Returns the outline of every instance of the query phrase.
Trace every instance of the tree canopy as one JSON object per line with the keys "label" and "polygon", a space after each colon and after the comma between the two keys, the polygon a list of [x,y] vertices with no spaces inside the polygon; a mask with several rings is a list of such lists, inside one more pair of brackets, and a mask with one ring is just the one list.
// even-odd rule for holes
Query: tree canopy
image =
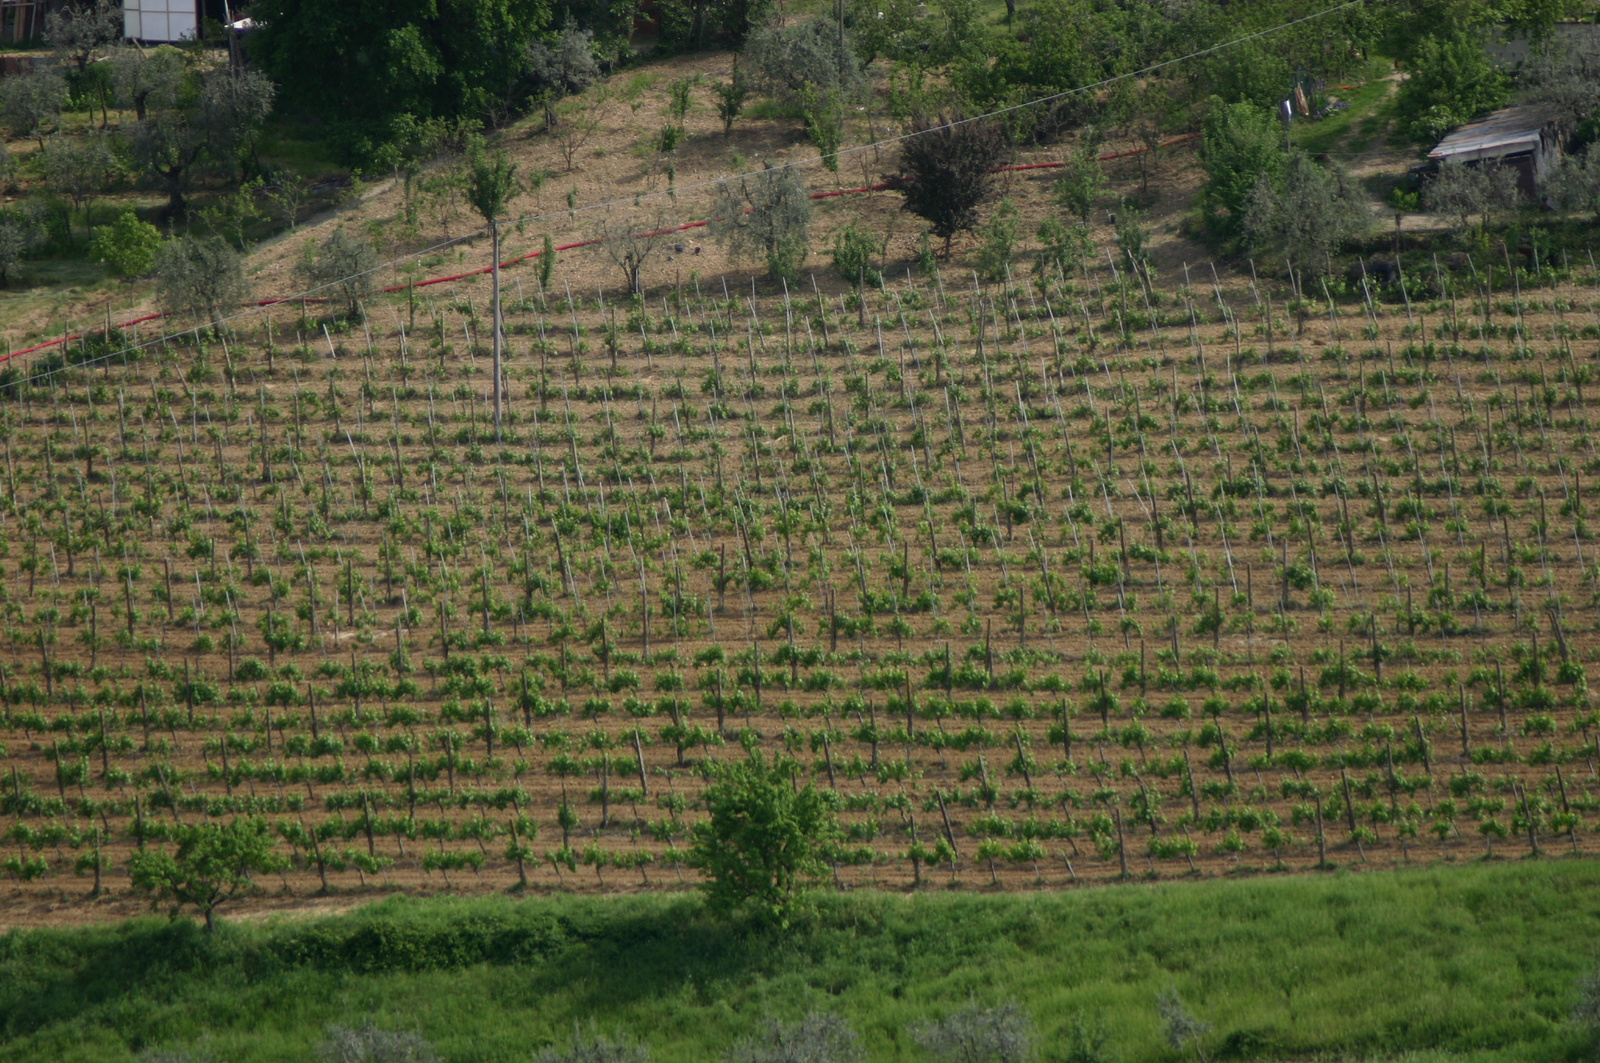
{"label": "tree canopy", "polygon": [[179,827],[176,833],[177,847],[172,851],[145,850],[135,854],[128,863],[134,888],[172,902],[174,915],[184,906],[194,905],[203,917],[208,932],[214,929],[214,909],[252,885],[254,873],[270,872],[282,865],[269,827],[264,820],[240,818],[226,824],[211,822]]}
{"label": "tree canopy", "polygon": [[526,47],[550,22],[550,8],[546,0],[360,0],[334,4],[314,0],[259,0],[251,14],[262,26],[250,39],[252,54],[282,88],[282,106],[289,112],[320,119],[349,154],[371,153],[385,144],[396,121],[407,115],[417,118],[483,117],[522,101],[515,98],[527,64]]}
{"label": "tree canopy", "polygon": [[836,815],[829,796],[808,783],[802,786],[796,784],[797,766],[793,760],[779,756],[769,761],[754,749],[746,761],[719,765],[703,797],[710,818],[697,826],[689,860],[706,875],[702,886],[711,910],[726,915],[748,908],[761,922],[786,925],[806,885],[824,875],[829,869],[823,855],[837,833]]}

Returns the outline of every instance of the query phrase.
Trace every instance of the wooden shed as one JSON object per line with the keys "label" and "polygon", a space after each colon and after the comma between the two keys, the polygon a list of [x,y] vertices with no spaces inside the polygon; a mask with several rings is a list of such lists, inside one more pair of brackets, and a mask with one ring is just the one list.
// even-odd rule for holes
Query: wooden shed
{"label": "wooden shed", "polygon": [[1502,109],[1453,131],[1429,152],[1429,159],[1437,163],[1452,161],[1473,165],[1492,163],[1512,167],[1517,171],[1519,188],[1532,199],[1538,197],[1544,181],[1560,163],[1562,137],[1555,119],[1539,108],[1524,106]]}

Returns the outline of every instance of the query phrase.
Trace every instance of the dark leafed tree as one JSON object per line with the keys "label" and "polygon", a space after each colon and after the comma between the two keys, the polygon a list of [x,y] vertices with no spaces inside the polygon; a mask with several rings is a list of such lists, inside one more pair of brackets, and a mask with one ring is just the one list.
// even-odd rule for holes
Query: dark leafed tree
{"label": "dark leafed tree", "polygon": [[239,253],[220,237],[197,237],[186,235],[167,242],[157,255],[156,266],[158,300],[163,310],[170,312],[186,310],[207,317],[213,326],[218,325],[229,308],[248,298],[249,288]]}
{"label": "dark leafed tree", "polygon": [[490,155],[480,140],[474,140],[470,148],[466,192],[467,200],[489,227],[492,250],[492,267],[494,414],[496,441],[501,439],[503,386],[502,379],[502,331],[499,222],[517,188],[515,168],[503,151]]}
{"label": "dark leafed tree", "polygon": [[808,233],[811,216],[809,192],[797,171],[787,165],[721,184],[714,210],[713,233],[734,257],[763,260],[772,278],[795,282],[808,250]]}
{"label": "dark leafed tree", "polygon": [[948,258],[954,234],[975,228],[979,219],[979,208],[994,194],[994,170],[1008,153],[1003,135],[997,127],[981,121],[941,119],[934,123],[919,123],[902,146],[899,189],[905,200],[904,207],[929,223],[932,232],[945,240],[944,254]]}

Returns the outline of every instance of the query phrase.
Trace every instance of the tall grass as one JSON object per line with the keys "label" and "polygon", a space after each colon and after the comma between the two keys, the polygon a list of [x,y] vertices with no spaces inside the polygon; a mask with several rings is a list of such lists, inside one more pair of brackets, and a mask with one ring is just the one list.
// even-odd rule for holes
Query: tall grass
{"label": "tall grass", "polygon": [[385,901],[351,914],[309,922],[226,925],[211,939],[189,923],[149,918],[91,929],[13,932],[0,940],[0,1059],[122,1061],[145,1047],[199,1042],[234,1063],[305,1058],[327,1023],[365,1021],[422,1032],[452,1061],[519,1060],[588,1021],[645,1039],[662,1063],[714,1059],[768,1016],[790,1019],[816,1009],[840,1012],[858,1028],[872,1060],[915,1060],[906,1025],[969,1003],[1016,999],[1039,1024],[1046,1056],[1076,1016],[1102,1017],[1123,1060],[1171,1060],[1153,1005],[1158,992],[1173,987],[1214,1030],[1209,1044],[1226,1058],[1389,1058],[1499,1060],[1578,1060],[1586,1048],[1567,1024],[1576,978],[1592,961],[1600,932],[1600,862],[1555,861],[1312,877],[1151,885],[1060,894],[825,894],[797,930],[777,938],[710,921],[694,896]]}

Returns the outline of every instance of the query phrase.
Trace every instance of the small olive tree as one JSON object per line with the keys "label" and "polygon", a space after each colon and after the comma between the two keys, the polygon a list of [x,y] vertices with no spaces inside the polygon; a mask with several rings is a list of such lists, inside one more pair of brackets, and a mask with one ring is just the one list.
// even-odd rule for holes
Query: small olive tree
{"label": "small olive tree", "polygon": [[379,256],[373,243],[340,227],[335,228],[319,245],[306,244],[306,256],[296,265],[296,276],[311,290],[331,293],[343,303],[348,317],[358,318],[362,311],[362,301],[370,296],[374,288],[374,275],[379,263]]}
{"label": "small olive tree", "polygon": [[418,1034],[377,1028],[370,1019],[362,1028],[353,1028],[335,1024],[327,1027],[325,1039],[316,1047],[317,1063],[439,1063],[440,1058],[429,1042]]}
{"label": "small olive tree", "polygon": [[612,1039],[591,1026],[587,1032],[575,1027],[572,1039],[565,1047],[548,1046],[534,1056],[534,1063],[650,1063],[651,1056],[648,1046],[624,1037]]}
{"label": "small olive tree", "polygon": [[603,218],[593,225],[589,247],[591,252],[610,262],[624,274],[630,294],[642,294],[642,272],[647,261],[668,244],[668,240],[672,233],[664,216],[658,214],[647,220],[631,222],[624,218]]}
{"label": "small olive tree", "polygon": [[733,257],[762,260],[772,278],[795,282],[809,249],[808,234],[812,213],[809,193],[797,170],[786,164],[722,184],[714,208],[715,216],[711,231]]}
{"label": "small olive tree", "polygon": [[914,1041],[939,1063],[1025,1063],[1035,1057],[1037,1036],[1032,1019],[1013,1001],[985,1008],[975,1004],[939,1020],[926,1020],[911,1027],[910,1032]]}
{"label": "small olive tree", "polygon": [[218,326],[229,308],[249,298],[250,286],[245,276],[241,255],[222,238],[187,235],[166,241],[156,256],[157,295],[160,306],[167,312],[189,311],[207,317],[213,326]]}
{"label": "small olive tree", "polygon": [[813,1012],[793,1024],[771,1021],[761,1033],[736,1044],[728,1054],[728,1063],[858,1063],[865,1058],[857,1036],[846,1020],[836,1015]]}

